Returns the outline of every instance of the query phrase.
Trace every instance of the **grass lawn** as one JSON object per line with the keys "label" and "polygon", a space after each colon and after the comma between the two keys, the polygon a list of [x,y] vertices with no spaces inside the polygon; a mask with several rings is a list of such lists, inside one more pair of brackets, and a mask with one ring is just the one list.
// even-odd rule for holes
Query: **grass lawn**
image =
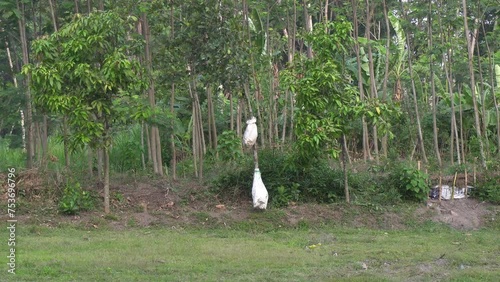
{"label": "grass lawn", "polygon": [[390,231],[382,230],[324,227],[305,230],[276,228],[270,231],[233,230],[220,228],[171,230],[165,227],[145,228],[130,228],[120,231],[100,229],[89,231],[71,227],[47,228],[31,225],[25,226],[19,225],[16,231],[16,276],[7,273],[7,229],[3,227],[0,233],[3,243],[0,249],[3,272],[0,276],[0,281],[337,281],[341,280],[358,281],[427,281],[431,280],[474,281],[497,281],[500,276],[500,236],[497,230],[459,231],[437,224],[429,223],[410,230]]}

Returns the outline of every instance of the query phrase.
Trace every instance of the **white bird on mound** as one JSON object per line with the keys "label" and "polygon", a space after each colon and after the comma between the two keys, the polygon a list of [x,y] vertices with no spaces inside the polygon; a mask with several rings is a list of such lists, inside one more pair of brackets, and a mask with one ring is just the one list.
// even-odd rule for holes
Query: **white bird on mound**
{"label": "white bird on mound", "polygon": [[256,142],[258,136],[258,132],[256,123],[256,119],[257,118],[253,117],[252,118],[246,121],[247,125],[246,129],[243,136],[243,140],[244,144],[250,147],[254,145]]}
{"label": "white bird on mound", "polygon": [[268,192],[262,180],[260,171],[257,167],[254,172],[254,176],[252,189],[253,207],[259,209],[263,210],[267,208],[268,198]]}

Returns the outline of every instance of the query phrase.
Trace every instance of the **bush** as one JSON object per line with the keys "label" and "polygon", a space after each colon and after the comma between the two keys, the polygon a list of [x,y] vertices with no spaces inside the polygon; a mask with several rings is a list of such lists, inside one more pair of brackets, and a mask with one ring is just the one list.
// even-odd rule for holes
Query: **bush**
{"label": "bush", "polygon": [[128,172],[133,170],[137,171],[142,169],[142,154],[144,150],[141,145],[141,130],[140,125],[136,125],[118,133],[114,137],[113,144],[110,153],[110,164],[113,171],[120,172]]}
{"label": "bush", "polygon": [[63,194],[59,202],[59,209],[62,213],[67,214],[76,214],[80,211],[91,210],[94,206],[94,199],[89,192],[83,190],[78,182],[68,182],[65,187]]}
{"label": "bush", "polygon": [[223,161],[236,160],[243,157],[241,147],[242,141],[241,143],[241,138],[238,137],[234,131],[225,131],[218,137],[217,149],[220,157]]}
{"label": "bush", "polygon": [[474,189],[474,196],[477,196],[479,199],[491,202],[495,204],[500,204],[500,176],[495,176],[497,177],[489,177],[480,183],[478,183],[476,189]]}
{"label": "bush", "polygon": [[0,138],[0,155],[3,157],[0,157],[0,171],[7,171],[8,168],[13,167],[17,169],[23,168],[25,165],[25,161],[26,155],[21,148],[12,148],[10,143],[10,139]]}
{"label": "bush", "polygon": [[[314,167],[307,169],[303,169],[294,162],[294,155],[276,150],[265,149],[259,152],[259,168],[261,172],[264,183],[269,193],[270,202],[273,206],[280,207],[286,206],[291,201],[333,202],[343,195],[342,171],[331,169],[326,161],[318,160]],[[250,195],[253,179],[253,158],[247,155],[237,166],[230,163],[226,163],[225,168],[218,171],[217,175],[211,184],[212,190],[221,195],[228,195],[233,196],[237,193],[239,196]]]}
{"label": "bush", "polygon": [[402,165],[396,167],[390,174],[388,182],[389,185],[397,188],[403,199],[411,201],[422,201],[427,200],[430,189],[428,182],[429,176],[425,173],[417,169],[407,165]]}

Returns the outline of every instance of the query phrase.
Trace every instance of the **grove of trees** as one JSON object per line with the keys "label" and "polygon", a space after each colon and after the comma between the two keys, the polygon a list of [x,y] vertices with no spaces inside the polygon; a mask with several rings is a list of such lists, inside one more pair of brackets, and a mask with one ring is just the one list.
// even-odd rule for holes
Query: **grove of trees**
{"label": "grove of trees", "polygon": [[[74,162],[83,162],[85,173],[104,182],[105,212],[109,212],[109,171],[144,171],[162,177],[179,178],[179,161],[197,178],[202,179],[208,163],[236,161],[246,153],[240,143],[246,120],[255,115],[259,131],[258,148],[295,152],[292,162],[299,167],[314,167],[317,159],[340,160],[345,172],[352,161],[378,164],[413,159],[439,174],[447,167],[474,165],[488,172],[500,168],[500,3],[496,0],[465,1],[421,0],[396,1],[390,0],[341,1],[335,0],[267,0],[263,1],[193,0],[189,1],[67,0],[0,0],[0,100],[0,145],[13,150],[22,150],[26,168],[46,168],[54,159],[53,144],[61,144],[64,154],[64,167],[69,170]],[[112,153],[125,157],[122,162],[110,157]]]}

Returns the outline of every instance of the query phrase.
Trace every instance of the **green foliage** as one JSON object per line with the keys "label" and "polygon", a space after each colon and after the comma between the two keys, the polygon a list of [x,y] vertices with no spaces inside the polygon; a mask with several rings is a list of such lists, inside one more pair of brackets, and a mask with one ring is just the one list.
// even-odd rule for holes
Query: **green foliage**
{"label": "green foliage", "polygon": [[296,80],[289,74],[284,77],[285,83],[289,88],[297,94],[297,105],[298,109],[295,121],[297,139],[296,144],[299,159],[303,166],[310,166],[326,149],[334,158],[338,157],[339,149],[335,145],[337,139],[347,132],[348,124],[354,117],[360,114],[363,108],[358,96],[357,89],[351,85],[347,72],[344,66],[345,56],[353,41],[350,36],[351,24],[344,19],[326,24],[317,24],[312,34],[306,35],[306,39],[313,47],[315,51],[315,57],[305,61],[295,70],[301,73],[301,78]]}
{"label": "green foliage", "polygon": [[[319,202],[323,203],[337,201],[343,194],[342,171],[331,169],[326,161],[318,160],[312,168],[302,168],[295,164],[296,156],[292,153],[285,153],[275,150],[261,150],[259,153],[259,166],[262,176],[263,181],[269,193],[269,197],[272,204],[279,207],[288,205],[290,201]],[[253,163],[251,158],[248,157],[236,165],[229,163],[224,168],[218,168],[217,175],[211,184],[211,190],[222,196],[249,196],[251,191],[253,180]]]}
{"label": "green foliage", "polygon": [[286,187],[282,185],[278,186],[274,194],[271,198],[271,202],[273,207],[286,207],[292,201],[296,202],[299,201],[300,191],[299,189],[300,185],[296,183],[293,183],[290,187]]}
{"label": "green foliage", "polygon": [[10,148],[10,140],[5,138],[0,138],[0,171],[7,171],[7,169],[13,167],[17,169],[25,167],[25,153],[19,148]]}
{"label": "green foliage", "polygon": [[241,138],[238,137],[234,131],[224,131],[218,138],[217,149],[219,153],[219,156],[223,161],[236,160],[240,159],[243,155],[242,156],[241,142]]}
{"label": "green foliage", "polygon": [[112,169],[116,172],[138,171],[142,169],[142,164],[141,155],[144,151],[144,148],[141,147],[141,125],[136,125],[134,126],[119,132],[114,136],[114,140],[113,145],[110,152],[110,164]]}
{"label": "green foliage", "polygon": [[422,171],[407,165],[403,164],[398,166],[390,173],[389,180],[389,185],[392,185],[398,189],[400,194],[402,195],[403,199],[411,201],[423,201],[428,198],[430,187],[428,183],[429,176]]}
{"label": "green foliage", "polygon": [[94,207],[94,199],[88,191],[83,190],[78,182],[68,181],[64,189],[63,194],[59,202],[59,209],[62,213],[71,215],[76,214],[81,211],[85,211],[90,210]]}
{"label": "green foliage", "polygon": [[474,194],[473,195],[479,198],[479,199],[491,202],[495,204],[500,204],[500,176],[490,176],[492,177],[488,177],[483,181],[479,183],[478,182],[476,189],[475,188],[473,192]]}
{"label": "green foliage", "polygon": [[34,41],[32,45],[33,51],[38,58],[37,65],[26,65],[23,69],[23,73],[32,75],[33,98],[36,105],[47,112],[65,116],[70,126],[75,129],[69,137],[70,147],[75,149],[89,143],[92,147],[108,147],[111,142],[108,130],[113,124],[125,122],[132,119],[144,119],[149,116],[146,104],[139,96],[146,87],[146,83],[141,75],[143,71],[138,61],[134,56],[140,49],[139,41],[133,37],[136,18],[130,16],[123,20],[116,12],[93,12],[86,16],[76,15],[71,23],[67,24],[54,34]]}

